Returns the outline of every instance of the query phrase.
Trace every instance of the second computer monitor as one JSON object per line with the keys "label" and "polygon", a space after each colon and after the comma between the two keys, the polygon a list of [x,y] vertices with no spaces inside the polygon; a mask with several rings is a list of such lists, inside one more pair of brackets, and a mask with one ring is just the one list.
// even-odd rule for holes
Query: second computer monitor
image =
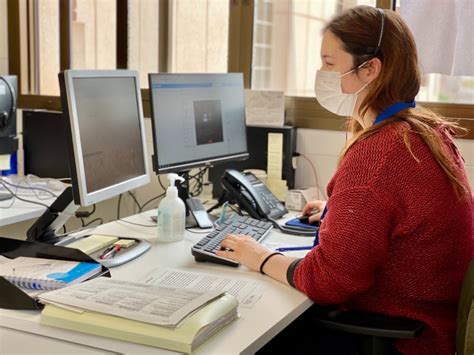
{"label": "second computer monitor", "polygon": [[157,173],[176,172],[185,171],[195,167],[204,166],[232,160],[242,160],[248,158],[246,135],[243,83],[243,76],[239,73],[230,73],[226,74],[149,74],[152,115],[153,137],[155,146],[154,169]]}
{"label": "second computer monitor", "polygon": [[69,159],[75,204],[86,206],[104,200],[149,183],[148,166],[139,80],[137,71],[122,70],[98,71],[76,70],[67,70],[59,74],[63,112],[68,129]]}

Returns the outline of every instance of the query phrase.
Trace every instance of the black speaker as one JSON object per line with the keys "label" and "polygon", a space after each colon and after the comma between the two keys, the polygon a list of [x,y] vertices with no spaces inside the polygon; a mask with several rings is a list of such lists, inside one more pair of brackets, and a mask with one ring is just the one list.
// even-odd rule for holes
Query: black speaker
{"label": "black speaker", "polygon": [[31,174],[41,177],[48,178],[70,178],[66,139],[66,123],[62,112],[58,112],[41,110],[23,110],[22,115],[24,160],[24,175]]}
{"label": "black speaker", "polygon": [[17,89],[17,76],[0,76],[0,154],[10,154],[14,152],[18,149],[18,141],[16,137],[16,111]]}

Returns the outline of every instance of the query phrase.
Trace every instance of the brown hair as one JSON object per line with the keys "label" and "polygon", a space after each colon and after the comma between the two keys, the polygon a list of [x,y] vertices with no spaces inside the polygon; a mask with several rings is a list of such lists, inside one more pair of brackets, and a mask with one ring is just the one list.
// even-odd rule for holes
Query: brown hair
{"label": "brown hair", "polygon": [[[345,51],[352,55],[354,68],[375,57],[380,59],[382,66],[380,74],[368,87],[369,92],[359,108],[359,113],[362,117],[369,109],[378,115],[385,109],[396,102],[412,102],[419,91],[421,80],[415,41],[409,29],[402,19],[394,11],[384,10],[384,28],[380,46],[376,48],[379,40],[382,17],[380,10],[369,6],[358,6],[347,10],[333,19],[326,25],[325,30],[329,30],[341,40]],[[440,128],[454,137],[465,134],[466,130],[453,121],[449,121],[429,110],[420,107],[404,110],[390,118],[365,130],[354,118],[350,122],[353,138],[341,153],[341,160],[353,144],[372,135],[385,126],[397,121],[407,122],[410,128],[402,131],[402,138],[407,148],[417,161],[410,148],[410,141],[408,136],[411,130],[420,136],[429,148],[436,160],[448,177],[456,192],[459,197],[470,197],[470,189],[468,184],[464,181],[462,172],[449,156],[444,142],[439,132]]]}

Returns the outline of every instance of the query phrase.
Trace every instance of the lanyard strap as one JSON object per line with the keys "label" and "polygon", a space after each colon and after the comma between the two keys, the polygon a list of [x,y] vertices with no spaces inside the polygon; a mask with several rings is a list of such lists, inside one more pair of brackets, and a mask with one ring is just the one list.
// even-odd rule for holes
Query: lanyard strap
{"label": "lanyard strap", "polygon": [[379,115],[374,122],[374,126],[375,125],[391,117],[401,111],[408,108],[412,108],[416,107],[416,103],[414,99],[412,102],[408,103],[402,102],[398,102],[390,106],[379,114]]}

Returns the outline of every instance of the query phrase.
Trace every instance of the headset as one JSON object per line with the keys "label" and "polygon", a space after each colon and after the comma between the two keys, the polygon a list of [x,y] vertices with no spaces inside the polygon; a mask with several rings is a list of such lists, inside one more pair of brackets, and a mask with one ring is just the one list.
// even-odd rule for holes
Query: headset
{"label": "headset", "polygon": [[11,84],[2,76],[0,76],[0,80],[2,80],[6,85],[10,93],[11,104],[10,109],[8,113],[5,111],[0,111],[0,131],[6,129],[9,125],[12,118],[13,117],[16,110],[16,95],[15,90]]}

